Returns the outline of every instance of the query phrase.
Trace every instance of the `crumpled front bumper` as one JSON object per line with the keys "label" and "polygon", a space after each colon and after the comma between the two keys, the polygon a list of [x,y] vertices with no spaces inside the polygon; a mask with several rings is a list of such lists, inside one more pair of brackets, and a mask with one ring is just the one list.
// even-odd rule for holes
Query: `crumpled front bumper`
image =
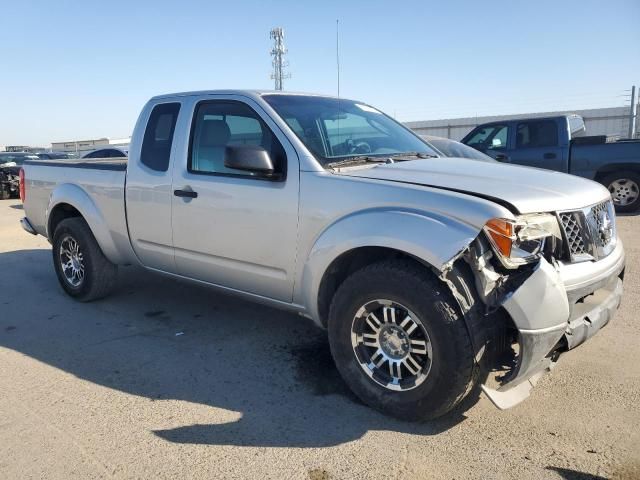
{"label": "crumpled front bumper", "polygon": [[594,335],[610,321],[620,304],[623,291],[624,251],[621,242],[612,254],[601,262],[590,262],[573,271],[561,265],[557,268],[542,259],[534,273],[503,301],[502,305],[513,321],[519,333],[519,351],[516,369],[505,384],[496,389],[483,385],[482,390],[498,408],[505,409],[514,406],[529,396],[531,390],[540,377],[554,366],[560,354],[576,347]]}

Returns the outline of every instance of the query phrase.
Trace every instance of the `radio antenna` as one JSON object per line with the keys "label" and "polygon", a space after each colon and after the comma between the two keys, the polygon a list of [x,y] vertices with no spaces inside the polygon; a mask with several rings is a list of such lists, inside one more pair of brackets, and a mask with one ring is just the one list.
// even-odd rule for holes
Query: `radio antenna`
{"label": "radio antenna", "polygon": [[340,20],[336,19],[336,55],[337,77],[337,96],[340,97],[340,68],[339,45],[339,21]]}

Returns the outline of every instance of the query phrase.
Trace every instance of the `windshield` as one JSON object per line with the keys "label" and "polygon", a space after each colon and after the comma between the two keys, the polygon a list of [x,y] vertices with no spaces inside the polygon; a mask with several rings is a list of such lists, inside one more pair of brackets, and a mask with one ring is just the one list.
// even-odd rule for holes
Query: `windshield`
{"label": "windshield", "polygon": [[360,156],[383,157],[405,153],[415,154],[438,155],[432,148],[409,130],[394,120],[372,107],[355,101],[326,97],[315,96],[272,94],[263,97],[283,119],[323,166],[334,161]]}
{"label": "windshield", "polygon": [[473,148],[459,142],[445,138],[431,137],[427,137],[427,141],[446,156],[449,157],[458,157],[490,162],[494,162],[495,160],[487,155]]}

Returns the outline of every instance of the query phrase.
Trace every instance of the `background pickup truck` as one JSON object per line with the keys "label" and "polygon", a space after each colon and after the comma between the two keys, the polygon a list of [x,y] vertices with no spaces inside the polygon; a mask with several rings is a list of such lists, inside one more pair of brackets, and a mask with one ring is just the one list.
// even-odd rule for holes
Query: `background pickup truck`
{"label": "background pickup truck", "polygon": [[138,264],[152,271],[206,285],[306,316],[327,330],[333,358],[345,381],[364,402],[386,413],[407,419],[434,418],[454,408],[471,392],[483,391],[499,408],[508,408],[527,398],[533,384],[565,352],[583,343],[608,323],[619,305],[623,290],[624,250],[615,228],[615,216],[608,190],[593,181],[543,170],[461,158],[446,158],[408,129],[366,103],[321,96],[267,92],[215,91],[158,96],[144,106],[132,136],[128,159],[35,160],[26,162],[19,176],[25,215],[21,224],[29,233],[46,235],[52,244],[53,265],[63,291],[80,302],[102,298],[116,285],[118,265]]}
{"label": "background pickup truck", "polygon": [[583,136],[585,129],[584,120],[576,114],[556,117],[521,119],[489,123],[478,126],[462,139],[462,142],[487,154],[499,161],[548,169],[576,175],[596,181],[606,186],[610,192],[617,212],[632,212],[640,209],[640,140],[621,140],[608,142],[606,136]]}

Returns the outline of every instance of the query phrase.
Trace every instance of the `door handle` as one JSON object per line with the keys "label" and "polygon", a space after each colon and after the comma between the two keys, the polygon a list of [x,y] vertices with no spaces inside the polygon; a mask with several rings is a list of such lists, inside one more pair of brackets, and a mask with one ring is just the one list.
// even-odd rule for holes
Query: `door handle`
{"label": "door handle", "polygon": [[198,193],[194,191],[190,190],[182,190],[176,189],[178,190],[174,190],[174,195],[178,197],[187,198],[196,198],[198,197]]}
{"label": "door handle", "polygon": [[499,161],[503,161],[508,160],[508,159],[507,155],[503,154],[497,154],[495,157],[495,159]]}
{"label": "door handle", "polygon": [[547,152],[549,153],[545,153],[543,156],[544,159],[554,159],[556,158],[556,154],[552,152]]}

